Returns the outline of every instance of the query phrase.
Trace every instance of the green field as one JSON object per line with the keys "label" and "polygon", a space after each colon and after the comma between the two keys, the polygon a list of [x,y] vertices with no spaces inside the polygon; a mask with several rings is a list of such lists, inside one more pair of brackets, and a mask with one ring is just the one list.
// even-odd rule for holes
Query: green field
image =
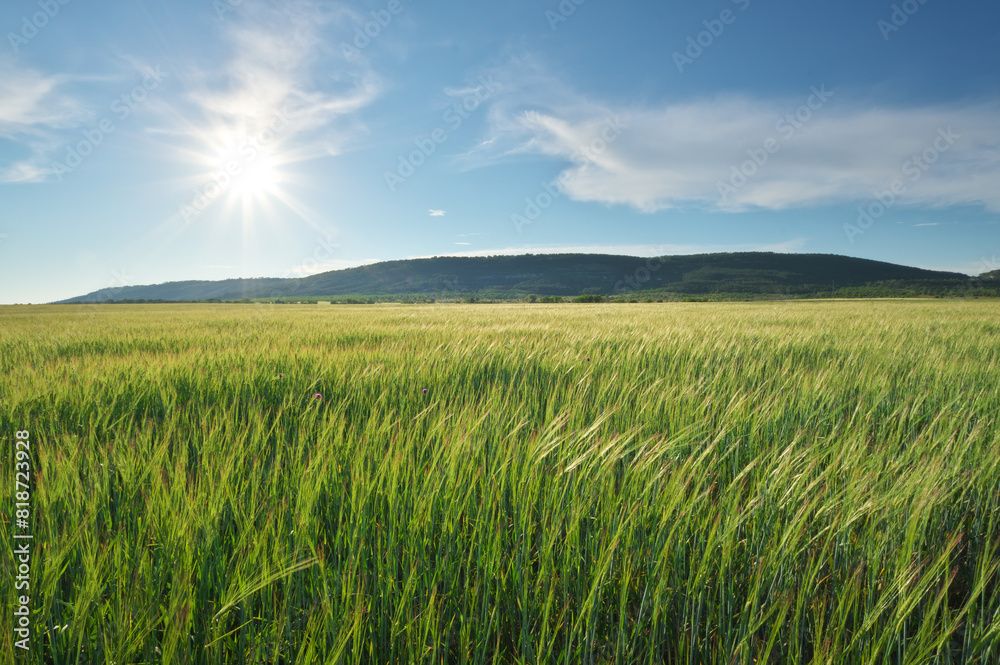
{"label": "green field", "polygon": [[15,431],[28,430],[31,438],[31,649],[15,648],[13,585],[5,584],[0,652],[25,663],[832,663],[999,663],[1000,654],[1000,303],[937,301],[818,302],[579,305],[408,305],[330,306],[198,305],[0,307],[0,431],[3,437],[3,570],[13,571]]}

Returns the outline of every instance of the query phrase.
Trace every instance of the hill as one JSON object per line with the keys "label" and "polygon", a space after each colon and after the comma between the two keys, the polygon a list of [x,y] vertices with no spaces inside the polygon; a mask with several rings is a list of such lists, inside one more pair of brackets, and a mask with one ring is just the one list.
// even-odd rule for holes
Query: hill
{"label": "hill", "polygon": [[613,295],[634,293],[688,295],[777,294],[797,296],[862,291],[854,295],[933,294],[967,288],[971,277],[959,273],[941,272],[864,259],[825,254],[723,253],[650,258],[587,254],[556,254],[478,257],[443,257],[390,261],[292,279],[271,278],[188,281],[104,289],[60,302],[66,303],[147,300],[166,301],[333,298],[350,295],[393,296],[482,294],[487,297],[518,298],[528,294],[570,296],[585,294]]}

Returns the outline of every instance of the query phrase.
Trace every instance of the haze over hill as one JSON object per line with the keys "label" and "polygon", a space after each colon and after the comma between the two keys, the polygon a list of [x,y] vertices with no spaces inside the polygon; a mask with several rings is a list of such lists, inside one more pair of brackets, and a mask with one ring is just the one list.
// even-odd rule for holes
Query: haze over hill
{"label": "haze over hill", "polygon": [[514,298],[529,294],[561,296],[588,294],[612,295],[632,293],[694,295],[719,294],[769,294],[802,295],[839,292],[848,289],[876,289],[870,295],[898,292],[923,294],[965,288],[971,279],[965,274],[929,270],[864,259],[825,254],[783,254],[763,252],[669,256],[654,258],[589,254],[555,254],[479,257],[439,257],[385,262],[298,278],[233,279],[218,281],[185,281],[104,289],[60,302],[69,303],[138,300],[178,301],[340,297],[349,295],[396,296],[459,294],[483,294],[491,297]]}

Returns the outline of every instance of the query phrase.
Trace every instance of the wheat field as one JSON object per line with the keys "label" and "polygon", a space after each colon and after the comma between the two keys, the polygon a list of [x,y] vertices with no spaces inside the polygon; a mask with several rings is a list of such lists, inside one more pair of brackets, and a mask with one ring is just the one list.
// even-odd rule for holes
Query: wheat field
{"label": "wheat field", "polygon": [[[0,650],[24,663],[538,663],[894,663],[1000,663],[1000,303],[937,301],[513,305],[151,305],[0,307],[0,430],[4,439],[2,540],[13,541],[15,431],[31,432],[31,651],[20,653],[11,621],[19,592],[7,584]],[[2,548],[5,571],[17,569],[11,545]]]}

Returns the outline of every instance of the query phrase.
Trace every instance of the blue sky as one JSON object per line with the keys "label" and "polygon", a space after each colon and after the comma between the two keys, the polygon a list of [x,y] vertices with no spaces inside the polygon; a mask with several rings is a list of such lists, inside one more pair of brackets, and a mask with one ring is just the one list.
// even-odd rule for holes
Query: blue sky
{"label": "blue sky", "polygon": [[94,3],[81,0],[6,0],[0,14],[0,303],[53,301],[102,288],[191,279],[302,275],[382,260],[451,254],[481,255],[576,251],[643,255],[748,250],[836,253],[974,274],[1000,267],[1000,5],[983,1],[829,2],[734,0],[656,2],[591,0],[509,0],[505,3],[386,0],[363,2],[189,0]]}

